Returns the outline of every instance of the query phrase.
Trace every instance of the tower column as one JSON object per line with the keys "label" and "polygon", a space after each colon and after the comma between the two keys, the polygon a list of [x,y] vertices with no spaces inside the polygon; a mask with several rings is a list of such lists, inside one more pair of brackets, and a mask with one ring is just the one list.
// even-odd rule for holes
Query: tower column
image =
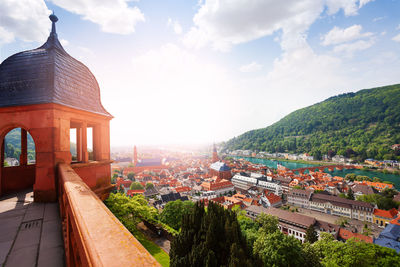
{"label": "tower column", "polygon": [[21,147],[20,162],[20,166],[26,166],[27,164],[27,132],[26,130],[21,128]]}
{"label": "tower column", "polygon": [[83,162],[88,162],[88,158],[87,143],[87,124],[85,121],[81,126],[81,139],[82,159]]}

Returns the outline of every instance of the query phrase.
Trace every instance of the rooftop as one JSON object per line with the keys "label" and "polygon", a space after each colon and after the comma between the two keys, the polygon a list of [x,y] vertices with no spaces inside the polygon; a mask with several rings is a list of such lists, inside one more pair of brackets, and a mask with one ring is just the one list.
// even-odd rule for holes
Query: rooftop
{"label": "rooftop", "polygon": [[54,103],[111,117],[101,104],[99,86],[96,79],[89,69],[82,63],[69,55],[64,49],[58,39],[55,27],[55,23],[58,19],[55,15],[51,15],[52,25],[52,30],[46,42],[38,48],[17,53],[9,57],[0,64],[0,107],[19,106],[37,104],[43,104]]}

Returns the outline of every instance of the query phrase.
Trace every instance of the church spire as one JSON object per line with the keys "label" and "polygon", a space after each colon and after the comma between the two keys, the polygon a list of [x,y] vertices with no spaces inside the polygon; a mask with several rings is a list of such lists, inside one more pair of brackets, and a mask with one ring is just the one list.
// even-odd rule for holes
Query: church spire
{"label": "church spire", "polygon": [[219,156],[218,158],[217,150],[214,142],[213,147],[212,162],[215,162],[219,161]]}
{"label": "church spire", "polygon": [[55,35],[57,36],[56,30],[56,26],[55,24],[58,20],[57,16],[54,13],[54,10],[53,13],[53,14],[50,15],[49,18],[52,22],[52,26],[51,35]]}

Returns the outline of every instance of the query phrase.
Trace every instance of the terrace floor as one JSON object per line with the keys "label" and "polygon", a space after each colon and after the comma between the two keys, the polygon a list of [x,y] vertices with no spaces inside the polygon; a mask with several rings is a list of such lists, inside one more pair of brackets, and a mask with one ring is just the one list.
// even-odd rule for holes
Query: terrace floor
{"label": "terrace floor", "polygon": [[59,214],[58,203],[37,203],[33,202],[33,194],[32,190],[29,190],[5,196],[0,198],[0,265],[5,267],[10,266],[17,266],[21,267],[28,266],[65,266],[64,246],[62,236],[62,228]]}

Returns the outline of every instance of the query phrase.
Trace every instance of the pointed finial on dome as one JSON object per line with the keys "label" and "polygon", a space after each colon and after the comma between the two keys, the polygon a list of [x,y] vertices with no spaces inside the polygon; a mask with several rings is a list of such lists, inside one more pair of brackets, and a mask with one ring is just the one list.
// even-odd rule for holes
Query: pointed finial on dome
{"label": "pointed finial on dome", "polygon": [[58,20],[57,16],[54,14],[54,10],[53,12],[49,17],[49,18],[52,22],[52,27],[51,34],[56,34],[56,29],[55,24]]}

